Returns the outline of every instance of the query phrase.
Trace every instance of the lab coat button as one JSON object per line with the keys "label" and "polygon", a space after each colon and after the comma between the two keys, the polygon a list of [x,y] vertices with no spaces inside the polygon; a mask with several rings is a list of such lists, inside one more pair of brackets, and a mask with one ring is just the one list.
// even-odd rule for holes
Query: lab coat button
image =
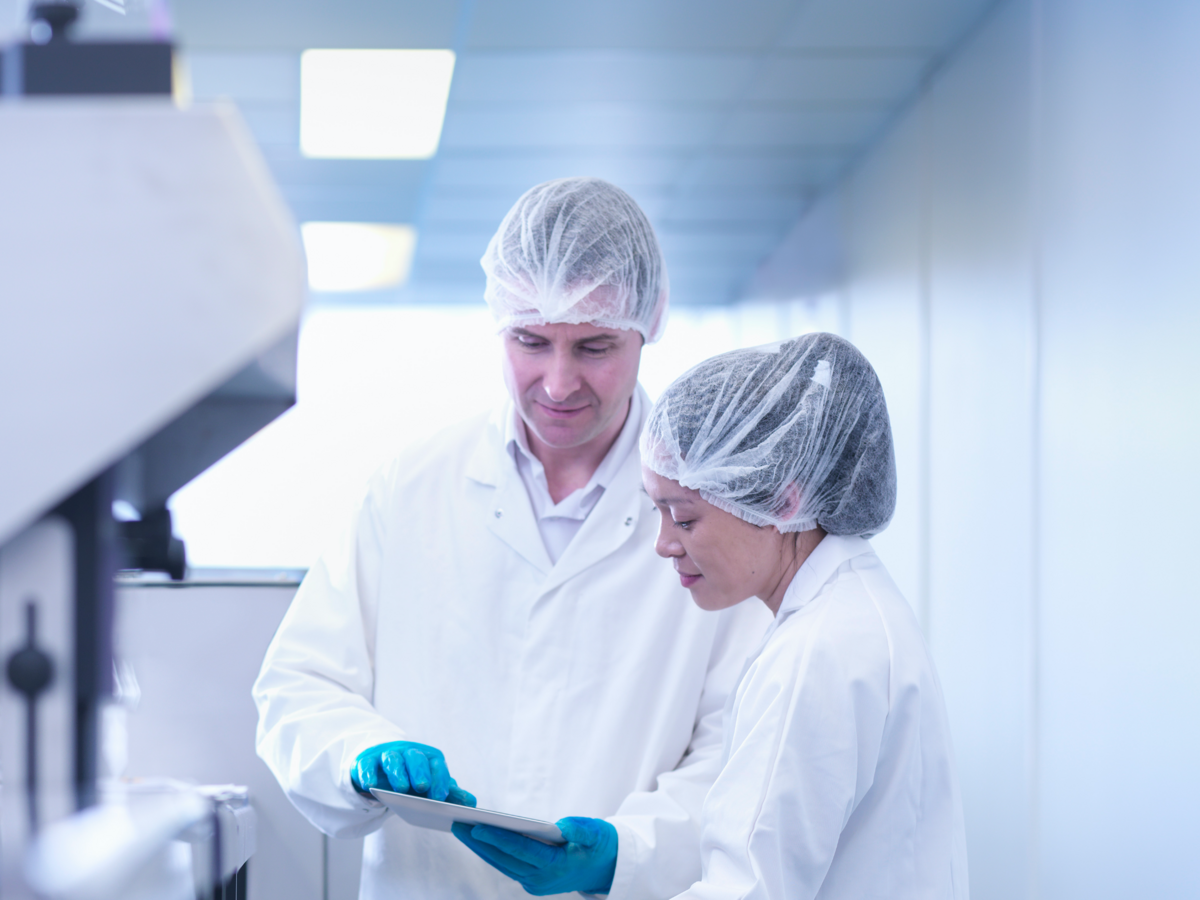
{"label": "lab coat button", "polygon": [[502,513],[503,514],[501,509],[496,509],[494,513],[495,517],[498,518],[502,517]]}
{"label": "lab coat button", "polygon": [[626,527],[631,526],[633,522],[633,517],[627,517],[627,518],[624,523]]}

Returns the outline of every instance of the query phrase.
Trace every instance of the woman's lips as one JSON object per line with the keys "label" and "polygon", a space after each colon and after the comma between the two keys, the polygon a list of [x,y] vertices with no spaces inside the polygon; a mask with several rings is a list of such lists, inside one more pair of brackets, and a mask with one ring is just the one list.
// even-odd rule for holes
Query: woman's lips
{"label": "woman's lips", "polygon": [[702,576],[698,574],[692,575],[680,572],[679,575],[682,586],[686,588],[690,588],[700,580]]}

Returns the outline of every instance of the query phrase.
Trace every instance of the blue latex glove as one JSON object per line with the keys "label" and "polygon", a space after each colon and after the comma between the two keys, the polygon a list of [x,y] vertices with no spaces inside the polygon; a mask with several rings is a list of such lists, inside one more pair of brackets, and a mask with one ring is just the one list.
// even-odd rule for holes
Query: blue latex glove
{"label": "blue latex glove", "polygon": [[614,826],[602,819],[569,816],[555,823],[569,843],[565,845],[550,845],[514,832],[490,826],[455,823],[452,827],[453,834],[486,862],[507,876],[519,882],[528,893],[538,896],[575,892],[604,894],[610,890],[616,867],[618,848],[618,835]]}
{"label": "blue latex glove", "polygon": [[451,777],[442,752],[433,747],[415,742],[399,741],[377,745],[360,753],[351,772],[351,780],[355,790],[369,797],[370,787],[400,793],[412,794],[471,807],[476,806],[476,797],[458,787],[456,781]]}

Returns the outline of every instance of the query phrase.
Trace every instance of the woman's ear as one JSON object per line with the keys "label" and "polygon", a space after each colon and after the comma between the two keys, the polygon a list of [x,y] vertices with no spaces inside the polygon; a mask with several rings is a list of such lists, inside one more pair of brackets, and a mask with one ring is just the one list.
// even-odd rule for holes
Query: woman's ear
{"label": "woman's ear", "polygon": [[793,482],[785,486],[773,514],[782,521],[787,522],[791,520],[799,510],[801,505],[801,495],[798,486]]}

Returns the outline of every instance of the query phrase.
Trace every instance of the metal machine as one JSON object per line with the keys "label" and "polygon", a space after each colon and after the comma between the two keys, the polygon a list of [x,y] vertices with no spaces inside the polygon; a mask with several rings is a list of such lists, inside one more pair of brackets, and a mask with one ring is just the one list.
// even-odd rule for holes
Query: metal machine
{"label": "metal machine", "polygon": [[[116,789],[105,780],[103,711],[113,695],[113,579],[118,568],[158,569],[184,577],[184,546],[173,536],[166,500],[173,492],[289,407],[294,401],[296,334],[306,287],[298,233],[235,109],[230,107],[180,108],[172,99],[172,47],[158,41],[73,44],[67,34],[77,9],[69,3],[35,5],[29,40],[3,47],[0,57],[0,663],[4,668],[0,699],[0,830],[0,897],[167,897],[180,882],[179,840],[193,840],[216,896],[233,896],[230,853],[247,854],[245,797],[180,788]],[[117,499],[139,514],[132,523],[112,517]],[[72,846],[72,867],[55,863]]]}

